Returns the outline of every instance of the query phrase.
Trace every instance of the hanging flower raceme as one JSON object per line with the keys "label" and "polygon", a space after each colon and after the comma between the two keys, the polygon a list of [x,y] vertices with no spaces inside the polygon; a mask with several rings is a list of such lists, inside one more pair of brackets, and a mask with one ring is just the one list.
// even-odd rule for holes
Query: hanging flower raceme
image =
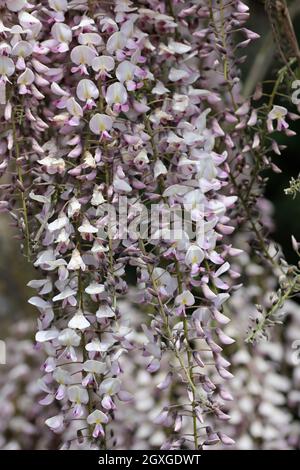
{"label": "hanging flower raceme", "polygon": [[[223,329],[230,320],[223,309],[240,275],[230,265],[231,258],[241,252],[232,247],[231,235],[234,230],[231,216],[237,202],[237,186],[233,182],[230,163],[249,151],[247,127],[258,125],[257,115],[248,102],[242,104],[238,88],[238,71],[235,66],[230,69],[230,92],[224,89],[222,73],[230,67],[220,59],[220,41],[216,36],[223,18],[226,35],[241,27],[248,17],[247,8],[240,0],[230,2],[224,15],[212,15],[207,6],[190,7],[190,2],[177,2],[173,11],[168,2],[145,1],[141,2],[67,2],[63,0],[42,2],[8,1],[3,21],[5,39],[0,49],[0,97],[5,109],[1,118],[5,128],[1,140],[1,171],[14,167],[1,208],[10,212],[24,239],[22,249],[41,275],[29,285],[38,292],[29,300],[40,312],[36,337],[36,351],[43,349],[47,356],[43,366],[45,372],[41,385],[45,395],[41,402],[45,407],[55,404],[61,409],[45,421],[50,429],[63,436],[64,448],[106,448],[123,444],[117,425],[123,420],[122,406],[139,400],[139,390],[133,398],[126,388],[131,356],[138,357],[145,367],[145,377],[161,375],[155,391],[162,406],[150,426],[168,429],[166,440],[158,445],[165,449],[200,448],[218,443],[232,444],[232,440],[221,430],[223,422],[228,420],[225,403],[232,398],[223,383],[232,377],[224,352],[234,341]],[[147,308],[146,318],[137,325],[122,310],[121,297],[130,297],[127,274],[133,270],[138,281],[134,297]],[[287,131],[284,108],[275,107],[269,110],[267,125],[271,133],[275,121],[279,131]],[[260,146],[261,138],[258,132],[251,148]],[[20,195],[21,214],[15,202],[15,191]],[[183,399],[176,403],[177,392]],[[20,93],[12,93],[16,85]]]}

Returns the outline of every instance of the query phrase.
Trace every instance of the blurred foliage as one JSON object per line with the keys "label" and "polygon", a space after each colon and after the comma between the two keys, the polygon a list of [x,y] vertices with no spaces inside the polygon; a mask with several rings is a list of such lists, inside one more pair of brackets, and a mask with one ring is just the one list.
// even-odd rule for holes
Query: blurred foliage
{"label": "blurred foliage", "polygon": [[[282,247],[284,253],[288,261],[292,263],[297,263],[297,257],[292,249],[291,242],[291,233],[295,236],[297,240],[300,240],[300,193],[294,198],[285,194],[284,189],[289,187],[289,183],[292,177],[296,178],[300,172],[300,160],[299,156],[300,142],[300,121],[293,122],[291,127],[298,135],[291,138],[281,139],[279,143],[287,146],[280,157],[274,156],[274,163],[280,167],[282,171],[281,175],[269,172],[265,176],[270,177],[266,189],[266,197],[271,201],[274,206],[274,224],[275,230],[272,236]],[[280,66],[280,60],[279,53],[275,51],[274,42],[272,39],[271,29],[263,3],[255,0],[249,0],[248,3],[252,10],[252,14],[248,27],[262,36],[247,48],[247,60],[244,65],[242,71],[242,79],[245,84],[250,73],[258,53],[261,49],[269,34],[271,38],[270,47],[266,49],[264,62],[267,67],[263,71],[265,80],[273,79]],[[289,7],[292,13],[294,28],[300,45],[300,4],[299,0],[290,0]],[[291,112],[297,113],[297,107],[286,100],[279,101],[277,97],[277,103],[289,108]]]}

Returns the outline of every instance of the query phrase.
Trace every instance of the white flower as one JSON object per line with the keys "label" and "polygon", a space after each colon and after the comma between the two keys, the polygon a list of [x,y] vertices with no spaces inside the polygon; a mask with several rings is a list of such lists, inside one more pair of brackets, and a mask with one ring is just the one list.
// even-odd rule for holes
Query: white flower
{"label": "white flower", "polygon": [[187,108],[189,104],[189,96],[176,93],[175,93],[173,97],[172,106],[173,110],[177,112],[184,112]]}
{"label": "white flower", "polygon": [[115,104],[118,105],[122,105],[126,103],[128,98],[127,92],[126,89],[122,83],[116,82],[108,87],[105,98],[107,103],[107,104],[111,106]]}
{"label": "white flower", "polygon": [[96,168],[97,165],[94,157],[91,152],[87,151],[84,154],[84,164],[88,167],[92,168]]}
{"label": "white flower", "polygon": [[86,389],[80,386],[76,385],[73,385],[68,388],[68,399],[72,402],[78,404],[87,404],[89,399],[88,393]]}
{"label": "white flower", "polygon": [[170,40],[168,44],[168,49],[171,53],[176,54],[183,54],[188,52],[191,50],[191,46],[186,44],[177,42],[172,40]]}
{"label": "white flower", "polygon": [[59,367],[54,370],[53,375],[54,380],[59,384],[59,386],[56,392],[55,397],[57,400],[62,400],[66,395],[67,388],[66,386],[72,383],[72,379],[71,374],[67,371]]}
{"label": "white flower", "polygon": [[81,338],[74,330],[70,328],[67,328],[62,331],[58,337],[58,342],[63,346],[65,346],[65,348],[62,354],[62,355],[66,355],[67,358],[72,360],[73,362],[77,361],[77,356],[74,347],[78,347],[80,343],[81,339]]}
{"label": "white flower", "polygon": [[82,117],[83,115],[83,111],[81,107],[76,101],[73,97],[70,97],[66,102],[66,107],[69,113],[73,116],[77,118]]}
{"label": "white flower", "polygon": [[108,417],[102,412],[98,410],[96,410],[90,414],[87,418],[88,425],[89,424],[96,424],[107,423],[108,421]]}
{"label": "white flower", "polygon": [[89,32],[91,33],[80,33],[78,38],[78,42],[83,45],[91,45],[98,46],[102,44],[104,42],[103,41],[100,35],[97,33]]}
{"label": "white flower", "polygon": [[35,267],[46,265],[49,265],[49,263],[55,262],[56,258],[53,249],[49,249],[39,253],[38,257],[34,264]]}
{"label": "white flower", "polygon": [[20,11],[25,5],[27,2],[27,0],[6,0],[6,4],[7,8],[11,11],[16,12]]}
{"label": "white flower", "polygon": [[162,175],[167,174],[167,169],[163,162],[159,159],[155,161],[154,168],[154,177],[155,179],[159,177],[158,176]]}
{"label": "white flower", "polygon": [[53,341],[52,340],[57,338],[59,334],[59,332],[55,329],[50,330],[38,331],[35,336],[36,341],[41,343],[49,341]]}
{"label": "white flower", "polygon": [[271,111],[269,112],[268,117],[273,120],[276,119],[280,119],[284,118],[287,114],[288,112],[286,108],[278,105],[274,105]]}
{"label": "white flower", "polygon": [[35,37],[40,31],[42,27],[42,25],[41,21],[32,14],[29,13],[25,11],[20,11],[18,14],[19,22],[23,29],[26,30],[27,34],[31,37]]}
{"label": "white flower", "polygon": [[66,24],[57,22],[53,25],[51,29],[51,33],[53,37],[57,42],[69,44],[72,40],[72,31],[70,27]]}
{"label": "white flower", "polygon": [[57,12],[66,11],[68,8],[68,4],[67,0],[48,0],[49,5],[53,10]]}
{"label": "white flower", "polygon": [[204,254],[203,250],[199,247],[195,245],[193,245],[188,248],[185,258],[185,263],[188,265],[194,265],[192,264],[200,265],[204,258]]}
{"label": "white flower", "polygon": [[159,81],[157,81],[155,86],[152,90],[152,92],[153,94],[162,95],[169,92],[169,90],[165,87],[163,83]]}
{"label": "white flower", "polygon": [[69,93],[62,89],[57,83],[53,82],[51,85],[51,91],[55,94],[59,96],[69,96]]}
{"label": "white flower", "polygon": [[95,425],[93,432],[93,437],[96,439],[99,435],[103,436],[104,434],[104,430],[102,424],[106,424],[108,422],[108,418],[104,413],[99,410],[96,410],[89,415],[88,415],[87,419],[87,423],[90,425],[96,424]]}
{"label": "white flower", "polygon": [[106,48],[108,52],[108,53],[113,54],[116,50],[121,50],[125,47],[127,40],[126,36],[121,32],[114,32],[109,38],[107,42]]}
{"label": "white flower", "polygon": [[[93,19],[88,17],[84,15],[84,16],[81,17],[80,22],[76,25],[72,27],[73,30],[84,29],[88,28],[89,29],[95,23]],[[77,4],[78,3],[80,3],[78,0],[77,0]]]}
{"label": "white flower", "polygon": [[58,340],[61,345],[69,347],[72,346],[78,347],[80,343],[81,339],[81,338],[73,329],[67,328],[68,329],[64,329],[60,334],[59,333]]}
{"label": "white flower", "polygon": [[6,83],[8,80],[7,76],[8,77],[9,77],[14,73],[15,69],[15,65],[13,60],[8,57],[4,56],[0,56],[0,104],[6,104]]}
{"label": "white flower", "polygon": [[70,55],[71,61],[77,65],[86,65],[90,66],[91,65],[94,58],[95,58],[96,54],[95,50],[85,45],[80,45],[73,48]]}
{"label": "white flower", "polygon": [[46,301],[43,299],[39,297],[31,297],[28,301],[29,304],[33,305],[42,310],[44,310],[50,308],[51,308],[51,303]]}
{"label": "white flower", "polygon": [[15,69],[15,67],[14,63],[12,59],[6,56],[0,56],[0,76],[5,76],[9,77],[10,76],[14,73]]}
{"label": "white flower", "polygon": [[74,196],[70,201],[68,205],[68,217],[72,217],[80,211],[81,207],[81,204]]}
{"label": "white flower", "polygon": [[60,215],[57,219],[49,224],[48,225],[48,230],[51,232],[53,232],[57,230],[60,230],[67,225],[69,220],[68,219],[65,215]]}
{"label": "white flower", "polygon": [[25,58],[30,55],[31,55],[33,50],[32,46],[29,42],[25,41],[18,41],[14,46],[12,50],[12,55],[14,55],[20,57]]}
{"label": "white flower", "polygon": [[96,113],[91,119],[89,123],[90,130],[96,135],[100,135],[106,131],[109,131],[112,127],[113,123],[112,119],[108,116],[104,114],[102,114]]}
{"label": "white flower", "polygon": [[80,310],[78,310],[75,314],[70,320],[68,324],[68,327],[72,329],[76,329],[83,330],[89,327],[90,326],[90,322],[86,319],[82,311]]}
{"label": "white flower", "polygon": [[55,241],[58,243],[67,244],[69,240],[70,234],[63,228],[59,233]]}
{"label": "white flower", "polygon": [[53,377],[56,382],[61,385],[67,385],[71,383],[71,376],[69,372],[65,370],[60,367],[58,367],[54,370],[53,375]]}
{"label": "white flower", "polygon": [[113,70],[115,66],[115,62],[113,58],[109,56],[102,56],[98,57],[95,57],[92,62],[92,66],[93,70],[100,73],[100,75],[106,75],[108,71],[109,72]]}
{"label": "white flower", "polygon": [[175,82],[183,79],[189,77],[189,75],[188,71],[180,69],[171,68],[170,72],[168,77],[170,81]]}
{"label": "white flower", "polygon": [[165,197],[172,196],[181,196],[190,191],[190,187],[178,184],[175,184],[170,186],[163,192],[163,196]]}
{"label": "white flower", "polygon": [[96,338],[86,345],[86,350],[89,352],[106,352],[108,348],[108,344],[104,342],[99,342],[101,341],[97,338]]}
{"label": "white flower", "polygon": [[134,163],[138,165],[145,164],[149,163],[149,159],[146,151],[143,149],[138,153],[134,159]]}
{"label": "white flower", "polygon": [[113,180],[113,186],[116,191],[129,192],[133,191],[132,190],[132,189],[128,182],[124,179],[120,178],[118,174],[116,173]]}
{"label": "white flower", "polygon": [[99,284],[95,282],[93,282],[86,287],[85,292],[90,295],[96,295],[104,292],[105,290],[104,286],[103,284]]}
{"label": "white flower", "polygon": [[86,267],[85,263],[84,263],[80,253],[78,249],[75,248],[72,253],[71,258],[67,266],[67,269],[70,270],[77,270],[82,269],[80,270],[85,271]]}
{"label": "white flower", "polygon": [[93,246],[91,250],[92,253],[103,253],[109,251],[109,247],[107,246],[108,247],[103,246],[103,242],[99,239],[96,239],[94,242]]}
{"label": "white flower", "polygon": [[89,397],[88,393],[86,389],[80,386],[76,385],[71,385],[73,386],[68,387],[67,394],[70,401],[75,404],[73,411],[73,416],[77,418],[82,416],[83,414],[83,409],[81,405],[83,404],[87,404],[89,401]]}
{"label": "white flower", "polygon": [[126,81],[130,81],[133,80],[136,69],[136,65],[128,61],[122,61],[118,66],[116,70],[116,76],[118,80],[122,83]]}
{"label": "white flower", "polygon": [[107,395],[112,396],[116,394],[120,391],[121,385],[121,383],[119,379],[115,378],[108,378],[104,380],[100,383],[99,389],[99,393]]}
{"label": "white flower", "polygon": [[267,125],[269,132],[273,132],[273,125],[272,121],[275,120],[277,121],[277,131],[282,131],[283,129],[287,129],[289,126],[287,122],[285,120],[286,117],[288,112],[286,108],[281,106],[275,105],[274,105],[272,109],[269,113],[268,116]]}
{"label": "white flower", "polygon": [[195,299],[193,295],[190,291],[186,290],[177,296],[175,300],[178,305],[194,305],[195,301]]}
{"label": "white flower", "polygon": [[190,215],[192,221],[196,221],[203,220],[204,212],[204,208],[203,204],[204,198],[202,191],[198,189],[192,191],[190,191],[186,194],[185,194],[183,199],[184,209],[191,214]]}
{"label": "white flower", "polygon": [[26,68],[24,72],[20,75],[19,76],[17,82],[20,85],[29,85],[33,83],[35,76],[34,78],[34,73],[28,68]]}
{"label": "white flower", "polygon": [[103,304],[102,306],[101,304],[96,312],[96,317],[100,319],[105,318],[110,318],[115,316],[115,314],[111,307],[107,304]]}
{"label": "white flower", "polygon": [[53,296],[53,300],[54,302],[67,299],[77,294],[77,291],[72,289],[68,286],[65,289],[54,297]]}
{"label": "white flower", "polygon": [[162,268],[154,268],[152,275],[152,277],[155,282],[155,284],[162,294],[167,295],[172,295],[176,289],[177,288],[177,284],[176,280],[172,277],[170,273]]}
{"label": "white flower", "polygon": [[58,415],[51,417],[46,420],[45,423],[53,432],[61,432],[63,429],[63,425],[64,419],[62,415]]}
{"label": "white flower", "polygon": [[64,159],[59,157],[55,157],[49,156],[37,161],[42,165],[45,166],[47,171],[50,175],[54,175],[56,173],[63,173],[64,170],[66,165]]}
{"label": "white flower", "polygon": [[92,99],[97,99],[99,95],[99,93],[98,89],[94,83],[94,82],[88,79],[83,79],[78,83],[77,87],[76,92],[78,98],[82,101],[88,101]]}
{"label": "white flower", "polygon": [[93,206],[97,206],[105,202],[105,200],[103,196],[102,192],[99,186],[95,186],[93,190],[93,194],[92,196],[91,203]]}
{"label": "white flower", "polygon": [[190,306],[194,305],[195,301],[195,299],[193,295],[190,291],[185,290],[185,291],[178,295],[175,299],[175,303],[178,305],[177,312],[178,313],[184,312],[186,306]]}
{"label": "white flower", "polygon": [[217,170],[216,168],[211,154],[210,154],[203,152],[198,164],[198,171],[197,176],[200,178],[204,178],[208,181],[210,181],[217,176]]}
{"label": "white flower", "polygon": [[98,375],[104,374],[107,368],[106,364],[102,362],[94,360],[88,360],[84,362],[83,366],[83,370],[90,373]]}
{"label": "white flower", "polygon": [[62,173],[65,169],[65,162],[63,158],[57,158],[49,156],[48,156],[44,158],[39,160],[38,159],[38,163],[46,167],[46,169],[49,174]]}
{"label": "white flower", "polygon": [[97,233],[98,231],[98,229],[92,225],[90,223],[88,219],[86,218],[85,218],[82,224],[78,229],[79,232],[83,234],[90,234]]}

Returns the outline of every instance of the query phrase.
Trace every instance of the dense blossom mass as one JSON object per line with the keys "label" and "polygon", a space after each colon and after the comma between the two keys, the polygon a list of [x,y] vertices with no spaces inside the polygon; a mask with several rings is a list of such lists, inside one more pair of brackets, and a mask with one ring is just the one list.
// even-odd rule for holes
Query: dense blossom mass
{"label": "dense blossom mass", "polygon": [[[252,168],[277,168],[271,160],[271,152],[280,153],[281,148],[273,138],[274,131],[293,136],[288,123],[297,117],[275,103],[275,94],[262,106],[256,106],[263,93],[258,89],[252,100],[242,98],[239,66],[244,57],[234,54],[259,36],[245,27],[250,9],[241,1],[136,1],[50,0],[46,1],[0,0],[0,104],[2,129],[0,137],[1,211],[9,212],[22,235],[22,250],[39,274],[28,286],[36,291],[28,301],[39,310],[35,354],[41,358],[40,386],[46,426],[56,433],[60,448],[121,448],[125,446],[197,449],[218,444],[232,447],[236,435],[228,413],[236,389],[229,384],[236,370],[235,384],[240,384],[248,348],[235,352],[236,329],[229,324],[234,311],[226,306],[231,295],[236,299],[243,267],[239,258],[244,250],[233,233],[264,203]],[[262,244],[261,255],[274,264],[285,300],[292,291],[292,270],[269,252],[256,222],[252,222],[250,237]],[[259,308],[249,339],[263,335],[264,327],[270,320],[267,306]],[[262,423],[252,421],[253,435],[262,436]],[[124,430],[135,430],[136,442],[126,442]],[[179,214],[184,214],[185,223],[177,231],[173,228]],[[135,409],[145,421],[137,426],[133,414]],[[257,359],[257,374],[269,369]],[[285,383],[273,386],[284,392]],[[243,404],[252,413],[252,404]],[[274,390],[274,400],[281,395]],[[170,230],[170,213],[174,218]],[[234,423],[242,419],[236,414]],[[242,384],[237,393],[244,393]]]}

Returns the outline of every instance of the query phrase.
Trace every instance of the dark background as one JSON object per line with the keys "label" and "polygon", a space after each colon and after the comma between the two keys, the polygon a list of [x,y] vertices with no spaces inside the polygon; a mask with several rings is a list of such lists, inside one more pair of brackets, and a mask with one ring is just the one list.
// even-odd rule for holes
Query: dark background
{"label": "dark background", "polygon": [[[291,177],[297,178],[300,171],[300,120],[291,123],[290,126],[297,134],[297,136],[286,138],[280,135],[278,142],[287,146],[280,157],[274,155],[273,159],[275,164],[282,170],[282,174],[277,174],[270,172],[263,175],[269,177],[266,189],[266,196],[272,203],[274,207],[274,226],[275,230],[272,236],[282,247],[284,253],[287,259],[291,263],[297,263],[298,259],[291,246],[291,233],[300,241],[300,193],[294,200],[292,196],[285,195],[284,189],[288,187]],[[264,49],[264,69],[259,71],[264,76],[263,80],[268,80],[274,78],[278,69],[282,66],[279,55],[275,48],[269,20],[263,4],[258,0],[249,0],[248,3],[251,13],[251,18],[247,25],[247,27],[261,35],[260,39],[253,42],[251,46],[246,49],[248,58],[242,69],[242,76],[244,83],[248,79],[258,54]],[[300,44],[300,0],[293,0],[288,3],[299,44]],[[285,106],[293,113],[297,113],[297,107],[287,100],[277,98],[276,103],[280,105]]]}

